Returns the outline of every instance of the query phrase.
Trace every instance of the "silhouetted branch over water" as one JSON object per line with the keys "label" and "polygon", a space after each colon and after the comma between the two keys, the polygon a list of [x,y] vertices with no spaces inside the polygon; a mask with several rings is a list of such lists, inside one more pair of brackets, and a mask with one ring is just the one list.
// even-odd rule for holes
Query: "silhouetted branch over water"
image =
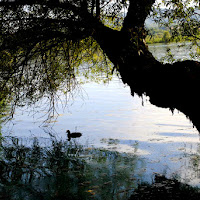
{"label": "silhouetted branch over water", "polygon": [[[29,1],[17,0],[10,1],[2,0],[0,4],[1,29],[0,36],[0,53],[1,59],[0,63],[1,69],[1,94],[0,99],[8,98],[13,104],[13,108],[18,105],[24,105],[20,101],[26,103],[36,102],[44,96],[48,96],[50,100],[50,104],[54,105],[54,100],[59,96],[56,96],[56,91],[61,88],[65,94],[70,94],[77,86],[76,75],[84,70],[79,68],[85,63],[93,61],[98,62],[97,57],[101,57],[105,64],[99,71],[106,69],[107,57],[112,62],[113,66],[120,74],[124,83],[127,83],[131,87],[132,94],[136,93],[140,95],[145,94],[150,97],[150,102],[157,106],[180,110],[191,120],[199,131],[200,127],[199,110],[200,112],[198,89],[200,78],[200,65],[199,61],[181,61],[171,64],[164,64],[156,60],[151,53],[148,48],[145,41],[147,34],[145,23],[146,18],[152,15],[155,21],[162,25],[165,24],[170,30],[173,37],[180,35],[190,39],[192,43],[198,46],[199,28],[198,8],[193,7],[186,1],[170,1],[166,3],[169,9],[162,10],[159,6],[155,7],[155,0],[138,0],[104,1],[99,0],[95,1],[91,0],[37,1],[33,0]],[[92,71],[93,66],[89,65],[88,68]],[[88,77],[88,73],[84,74]]]}
{"label": "silhouetted branch over water", "polygon": [[[150,51],[145,41],[148,31],[144,21],[150,16],[155,21],[168,30],[174,39],[181,35],[185,40],[190,40],[191,44],[199,48],[200,26],[198,0],[191,5],[189,1],[164,1],[166,10],[154,0],[39,0],[11,0],[0,0],[0,106],[8,106],[11,110],[10,116],[13,116],[16,107],[33,104],[44,98],[49,119],[55,112],[56,101],[64,97],[60,94],[65,94],[66,102],[77,91],[80,80],[76,77],[95,78],[105,73],[108,80],[115,70],[124,83],[130,85],[132,96],[136,92],[139,96],[148,95],[151,103],[157,106],[172,109],[177,109],[185,114],[200,131],[200,97],[199,93],[200,79],[200,60],[188,60],[165,64],[157,60]],[[68,132],[68,141],[59,141],[53,137],[48,146],[41,146],[36,138],[30,145],[25,145],[17,138],[11,138],[8,142],[0,137],[0,199],[42,199],[82,200],[87,199],[128,199],[133,192],[131,199],[154,199],[158,197],[162,199],[183,199],[187,197],[191,199],[199,198],[199,191],[175,180],[160,176],[156,176],[153,185],[141,185],[137,188],[138,180],[135,176],[138,167],[143,165],[137,154],[131,155],[103,149],[87,148],[73,144],[71,139],[82,135]],[[140,175],[145,172],[140,170]],[[3,108],[2,113],[6,112]]]}

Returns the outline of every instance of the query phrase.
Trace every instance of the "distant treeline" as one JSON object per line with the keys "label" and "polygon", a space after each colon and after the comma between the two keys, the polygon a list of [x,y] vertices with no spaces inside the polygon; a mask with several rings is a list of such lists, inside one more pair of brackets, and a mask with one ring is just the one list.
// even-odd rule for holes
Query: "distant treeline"
{"label": "distant treeline", "polygon": [[[180,35],[182,34],[177,32],[180,32],[179,28],[175,27],[176,26],[172,27],[169,28],[165,26],[160,27],[157,25],[156,25],[152,20],[146,24],[146,26],[148,33],[146,39],[145,39],[147,44],[160,43],[178,42],[191,41],[195,39],[191,37],[187,36]],[[112,29],[120,31],[123,25],[124,16],[121,16],[121,18],[114,18],[114,21],[113,18],[106,17],[102,20],[105,25]],[[198,33],[199,31],[198,38],[200,38],[200,28],[198,28]],[[176,33],[176,36],[175,36],[171,33]]]}
{"label": "distant treeline", "polygon": [[[148,30],[148,36],[146,38],[146,42],[147,44],[160,43],[178,42],[187,41],[191,41],[191,38],[187,36],[173,36],[170,32],[169,30],[162,28],[164,29],[158,28],[152,28]],[[200,36],[200,31],[199,34]]]}
{"label": "distant treeline", "polygon": [[148,44],[157,43],[166,43],[170,42],[171,36],[170,32],[169,31],[157,28],[151,28],[148,32],[148,36],[146,37],[146,41]]}

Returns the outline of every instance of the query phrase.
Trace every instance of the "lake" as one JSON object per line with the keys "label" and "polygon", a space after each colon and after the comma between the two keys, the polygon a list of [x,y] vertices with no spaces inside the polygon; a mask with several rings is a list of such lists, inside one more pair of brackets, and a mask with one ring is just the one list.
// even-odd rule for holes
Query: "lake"
{"label": "lake", "polygon": [[[168,177],[175,177],[179,180],[195,186],[199,186],[200,180],[199,172],[200,150],[199,133],[189,120],[181,113],[176,110],[173,113],[168,109],[159,108],[150,104],[147,97],[140,98],[136,95],[133,97],[130,93],[130,88],[122,83],[122,81],[115,75],[112,80],[105,84],[92,82],[81,85],[80,92],[74,95],[74,99],[70,100],[66,106],[63,103],[65,99],[62,95],[56,105],[57,111],[56,116],[49,121],[43,122],[46,118],[46,112],[45,107],[41,107],[40,104],[31,107],[17,108],[13,119],[2,127],[2,135],[5,136],[9,135],[18,137],[22,139],[31,140],[35,137],[39,138],[39,142],[44,146],[49,144],[49,133],[59,139],[66,140],[67,138],[66,130],[81,132],[83,134],[81,138],[72,139],[72,141],[82,145],[86,148],[101,149],[103,148],[112,152],[126,153],[137,157],[139,161],[134,173],[134,177],[138,182],[147,181],[151,181],[153,176],[158,173],[163,174]],[[151,50],[159,60],[163,56],[168,46],[163,44],[150,45]],[[176,45],[170,44],[172,50],[177,52],[175,59],[186,58],[189,56],[182,46],[178,51]]]}

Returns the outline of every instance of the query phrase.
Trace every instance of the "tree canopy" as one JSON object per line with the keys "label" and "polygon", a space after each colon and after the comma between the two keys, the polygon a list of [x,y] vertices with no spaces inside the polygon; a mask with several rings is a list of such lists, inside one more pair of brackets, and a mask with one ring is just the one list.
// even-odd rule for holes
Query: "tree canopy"
{"label": "tree canopy", "polygon": [[[68,94],[77,86],[76,73],[82,73],[87,76],[89,68],[96,72],[111,74],[115,68],[122,77],[123,81],[127,83],[139,94],[145,93],[151,95],[155,84],[154,79],[159,76],[163,78],[164,75],[162,63],[158,62],[149,51],[145,41],[148,31],[145,26],[145,20],[149,17],[153,18],[155,22],[165,26],[170,30],[172,37],[181,36],[191,39],[193,45],[199,45],[198,40],[200,39],[199,0],[168,0],[164,1],[146,0],[55,0],[0,0],[0,58],[0,88],[1,92],[0,99],[9,98],[14,102],[14,107],[21,102],[30,103],[36,101],[46,94],[52,103],[55,98],[55,93],[59,88]],[[165,65],[169,75],[173,72],[171,66]],[[189,62],[194,68],[200,65],[198,62]],[[178,70],[180,65],[185,65],[186,61],[175,65]],[[139,80],[145,79],[145,83],[141,83]],[[146,83],[151,81],[151,86]],[[112,65],[108,65],[110,59]],[[86,68],[85,62],[89,63]],[[181,73],[185,74],[187,70]]]}

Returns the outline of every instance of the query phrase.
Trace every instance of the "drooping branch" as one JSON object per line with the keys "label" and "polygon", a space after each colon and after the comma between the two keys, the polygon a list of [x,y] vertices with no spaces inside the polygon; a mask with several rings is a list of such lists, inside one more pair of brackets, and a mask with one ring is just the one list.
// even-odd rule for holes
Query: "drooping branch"
{"label": "drooping branch", "polygon": [[[121,75],[123,81],[131,87],[131,91],[140,95],[145,94],[149,96],[152,103],[158,106],[164,107],[168,107],[172,109],[176,108],[185,113],[195,124],[200,129],[200,120],[195,109],[199,114],[200,109],[198,105],[200,100],[197,95],[198,87],[200,83],[200,66],[199,62],[187,61],[164,65],[156,60],[149,51],[147,46],[144,41],[146,34],[144,27],[144,22],[148,15],[155,0],[130,0],[127,15],[124,20],[123,27],[121,31],[114,30],[104,25],[99,19],[103,12],[103,6],[107,6],[110,2],[106,4],[100,4],[104,1],[97,0],[55,1],[42,1],[34,0],[30,1],[18,0],[9,1],[3,0],[0,3],[1,29],[1,50],[10,49],[17,54],[16,60],[20,61],[24,66],[32,56],[38,55],[38,60],[36,57],[35,68],[32,64],[29,68],[21,68],[20,62],[17,63],[16,68],[9,68],[8,63],[14,63],[9,55],[10,62],[2,62],[2,66],[7,66],[8,75],[7,78],[14,82],[9,83],[8,87],[12,92],[11,83],[17,82],[16,90],[19,98],[21,93],[20,87],[27,89],[26,95],[32,97],[35,83],[37,83],[37,89],[42,93],[46,91],[51,94],[59,87],[58,80],[63,80],[70,77],[74,68],[67,64],[72,60],[70,53],[73,49],[65,42],[77,41],[85,38],[91,36],[98,42],[104,52],[115,66]],[[25,73],[28,86],[22,85],[26,82],[22,82],[25,69],[28,71]],[[20,54],[15,47],[24,48],[24,54]],[[59,54],[59,50],[66,51],[67,57],[63,59],[63,54]],[[118,9],[112,8],[113,13],[112,16],[116,16]],[[36,72],[40,74],[39,82],[37,81]],[[73,54],[78,58],[78,51]],[[186,93],[194,98],[186,97]],[[116,0],[117,7],[120,2]],[[29,4],[30,8],[25,9]],[[55,47],[51,55],[53,47]],[[3,55],[7,53],[3,51]],[[27,59],[23,59],[25,55]],[[33,79],[29,80],[30,76]],[[40,14],[41,11],[45,13]]]}
{"label": "drooping branch", "polygon": [[72,24],[69,20],[45,19],[41,20],[36,18],[36,20],[32,19],[31,20],[33,23],[30,28],[22,29],[20,29],[15,33],[8,34],[4,35],[4,39],[2,44],[0,48],[0,50],[11,49],[24,46],[28,46],[28,45],[32,46],[33,43],[36,44],[41,41],[47,41],[51,39],[57,39],[65,41],[70,40],[76,42],[74,41],[80,40],[86,38],[91,35],[91,31],[87,29],[78,29],[80,22],[72,22]]}
{"label": "drooping branch", "polygon": [[[11,48],[18,46],[22,46],[27,45],[33,41],[39,41],[51,39],[56,38],[60,40],[63,39],[66,41],[69,40],[75,41],[80,40],[86,38],[91,35],[93,28],[94,18],[91,13],[88,12],[87,7],[87,3],[85,7],[84,1],[80,4],[75,5],[73,2],[65,2],[61,3],[56,1],[44,1],[40,2],[40,6],[38,8],[39,1],[33,0],[28,2],[21,0],[9,2],[7,1],[0,1],[1,13],[1,18],[0,20],[2,29],[1,30],[1,36],[3,39],[0,49]],[[33,6],[30,8],[26,8],[27,5]],[[19,6],[20,10],[15,11]],[[12,10],[10,12],[6,8]],[[40,12],[45,12],[41,15]],[[59,8],[60,10],[55,10]]]}

